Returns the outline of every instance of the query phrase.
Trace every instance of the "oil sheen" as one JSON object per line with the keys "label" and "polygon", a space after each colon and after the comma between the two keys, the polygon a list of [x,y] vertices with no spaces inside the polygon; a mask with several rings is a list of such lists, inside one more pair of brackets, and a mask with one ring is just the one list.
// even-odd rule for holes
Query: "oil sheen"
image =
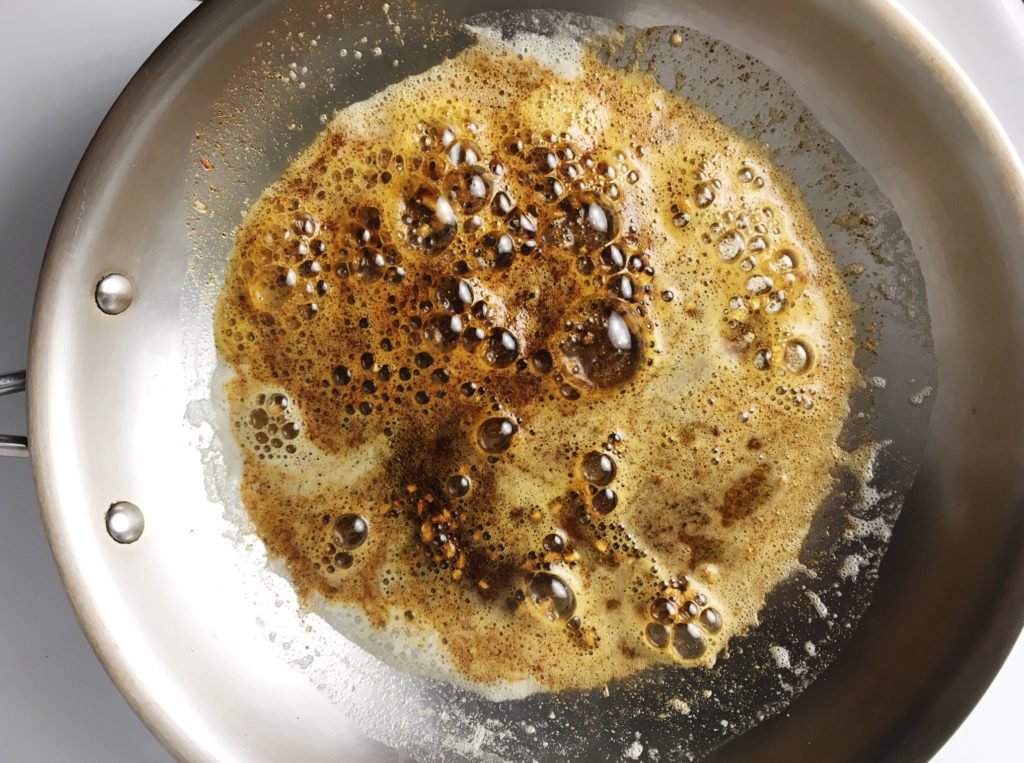
{"label": "oil sheen", "polygon": [[484,40],[450,60],[343,111],[252,207],[240,226],[217,311],[218,352],[235,373],[224,389],[244,463],[242,496],[256,530],[273,556],[284,560],[300,596],[358,612],[377,639],[436,644],[446,673],[482,688],[524,682],[544,691],[595,687],[665,661],[695,667],[712,665],[733,637],[755,627],[768,592],[799,567],[799,550],[843,456],[837,442],[855,380],[853,309],[835,264],[794,184],[761,149],[642,72],[612,69],[585,52],[573,72]]}

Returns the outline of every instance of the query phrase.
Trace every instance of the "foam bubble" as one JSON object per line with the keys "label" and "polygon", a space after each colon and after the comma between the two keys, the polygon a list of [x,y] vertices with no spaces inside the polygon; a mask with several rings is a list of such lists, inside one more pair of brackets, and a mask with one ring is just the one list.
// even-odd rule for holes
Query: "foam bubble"
{"label": "foam bubble", "polygon": [[503,36],[501,30],[489,27],[467,26],[468,31],[476,35],[483,50],[491,49],[504,56],[509,52],[534,60],[546,69],[567,80],[575,79],[583,74],[584,46],[568,35],[553,37],[522,31],[509,38]]}
{"label": "foam bubble", "polygon": [[778,668],[784,670],[788,670],[792,668],[789,651],[784,647],[775,645],[768,648],[770,655]]}

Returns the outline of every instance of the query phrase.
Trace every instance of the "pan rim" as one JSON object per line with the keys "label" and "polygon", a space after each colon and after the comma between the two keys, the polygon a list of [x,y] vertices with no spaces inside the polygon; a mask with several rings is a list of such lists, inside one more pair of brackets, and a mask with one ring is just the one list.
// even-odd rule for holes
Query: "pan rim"
{"label": "pan rim", "polygon": [[[30,448],[38,498],[47,535],[72,606],[92,647],[119,690],[158,739],[176,756],[186,759],[208,759],[210,750],[201,749],[180,721],[164,712],[159,698],[117,649],[107,625],[96,615],[86,571],[77,564],[75,549],[63,530],[57,496],[52,484],[57,466],[47,445],[46,434],[59,431],[60,425],[48,414],[48,382],[59,369],[59,359],[52,356],[50,340],[59,319],[53,307],[59,300],[61,259],[74,253],[61,247],[61,231],[73,229],[83,211],[85,182],[105,153],[103,146],[118,139],[117,116],[131,113],[157,80],[153,73],[173,67],[180,52],[215,14],[230,14],[246,5],[246,0],[213,0],[199,7],[166,38],[122,92],[87,149],[61,206],[39,278],[30,341],[28,397]],[[1012,194],[1007,204],[1014,208],[1018,219],[1024,221],[1024,164],[1015,152],[1006,133],[972,82],[940,44],[903,8],[885,0],[859,0],[860,13],[872,15],[879,28],[886,30],[927,68],[964,115],[965,120],[1003,173],[998,183]],[[927,718],[915,719],[915,732],[922,741],[922,749],[936,750],[965,718],[994,677],[1024,625],[1024,605],[1019,606],[1015,621],[1004,628],[990,628],[946,684],[942,697],[936,699],[925,715],[942,717],[939,723],[928,727]],[[1007,586],[1008,593],[1024,590],[1024,559],[1019,561]]]}

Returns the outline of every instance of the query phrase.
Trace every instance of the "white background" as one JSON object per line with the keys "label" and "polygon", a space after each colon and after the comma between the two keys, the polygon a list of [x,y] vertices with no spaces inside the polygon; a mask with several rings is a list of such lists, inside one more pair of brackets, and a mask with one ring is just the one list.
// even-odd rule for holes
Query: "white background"
{"label": "white background", "polygon": [[[0,370],[24,369],[34,286],[46,240],[65,188],[96,127],[124,84],[159,42],[196,5],[190,0],[0,0],[0,263]],[[0,759],[14,763],[129,761],[171,761],[117,692],[94,657],[78,627],[57,576],[38,516],[28,461],[1,460],[0,473]],[[1024,155],[1024,6],[1020,0],[901,0],[947,48],[981,90]],[[1019,644],[986,696],[935,760],[941,763],[982,760],[992,763],[1016,763],[1024,759],[1024,728],[1019,719],[1024,697],[1024,641]],[[5,400],[0,405],[0,432],[24,431],[23,399]]]}

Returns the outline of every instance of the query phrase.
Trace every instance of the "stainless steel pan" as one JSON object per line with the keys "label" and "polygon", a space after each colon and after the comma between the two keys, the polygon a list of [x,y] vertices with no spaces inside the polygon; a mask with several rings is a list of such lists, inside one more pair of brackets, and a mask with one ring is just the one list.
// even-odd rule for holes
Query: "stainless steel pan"
{"label": "stainless steel pan", "polygon": [[[260,550],[241,542],[210,487],[212,429],[199,406],[189,367],[209,344],[209,326],[188,319],[187,290],[218,289],[217,282],[199,282],[189,254],[197,244],[187,225],[196,173],[195,134],[241,71],[262,67],[259,51],[267,35],[361,34],[381,12],[378,4],[217,0],[202,7],[165,42],[117,102],[82,162],[57,221],[39,283],[29,366],[29,447],[50,542],[79,619],[100,658],[133,706],[172,752],[184,760],[395,760],[399,754],[368,736],[370,700],[346,680],[362,668],[360,653],[318,654],[320,623],[298,610],[286,582],[268,569],[253,575],[250,563]],[[787,709],[716,751],[715,760],[905,761],[926,759],[965,716],[997,669],[1021,627],[1024,604],[1024,369],[1019,348],[1024,344],[1024,170],[984,104],[952,62],[909,18],[883,0],[797,0],[784,4],[723,0],[712,5],[644,0],[631,3],[547,3],[640,26],[684,25],[703,30],[762,59],[781,74],[890,197],[912,239],[927,286],[939,384],[922,464],[880,573],[875,601],[835,664]],[[302,120],[249,130],[266,176],[246,179],[257,189],[268,183],[319,126]],[[420,20],[442,12],[451,20],[488,8],[454,1],[416,6]],[[624,738],[620,747],[595,749],[589,758],[653,757]],[[336,685],[310,682],[306,660],[332,661]],[[331,107],[311,93],[296,109],[310,117]],[[351,100],[380,88],[370,67]],[[3,438],[0,451],[21,456],[27,446],[16,438]],[[18,389],[24,379],[15,374],[0,381],[0,393]],[[478,743],[448,757],[481,757]],[[549,758],[539,744],[530,757]]]}

